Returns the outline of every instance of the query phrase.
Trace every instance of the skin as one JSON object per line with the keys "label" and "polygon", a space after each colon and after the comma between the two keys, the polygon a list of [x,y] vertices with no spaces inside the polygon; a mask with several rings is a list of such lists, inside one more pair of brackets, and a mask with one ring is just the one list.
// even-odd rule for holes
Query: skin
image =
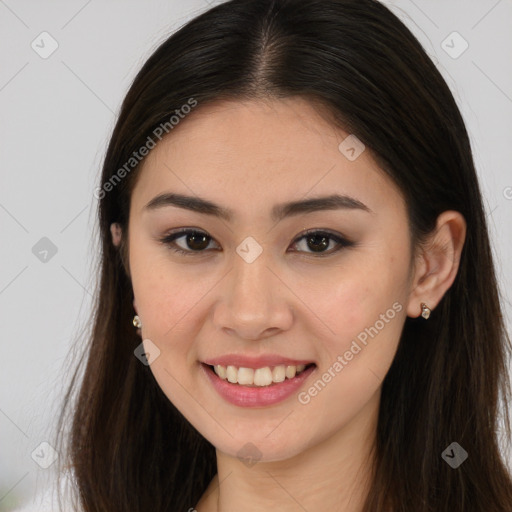
{"label": "skin", "polygon": [[[354,162],[346,158],[337,147],[349,134],[331,124],[307,100],[295,98],[263,101],[225,101],[197,107],[146,158],[131,197],[129,225],[129,266],[135,298],[134,307],[142,322],[142,338],[155,344],[161,352],[150,367],[162,390],[197,430],[216,447],[218,472],[198,504],[189,504],[199,512],[280,510],[284,511],[327,510],[360,511],[368,485],[382,381],[392,363],[406,316],[419,317],[423,301],[433,310],[454,281],[467,228],[462,214],[451,210],[441,214],[429,244],[412,257],[405,205],[399,189],[376,164],[367,149]],[[229,353],[257,355],[267,353],[313,361],[318,365],[299,391],[305,391],[347,351],[359,333],[370,327],[397,302],[400,309],[307,405],[299,402],[296,394],[275,405],[252,409],[230,405],[212,388],[200,370],[199,361]],[[371,212],[352,209],[326,210],[289,217],[277,222],[270,219],[270,209],[277,203],[333,194],[347,194],[367,205]],[[143,209],[150,200],[166,191],[200,196],[235,211],[231,222],[169,205],[152,211]],[[193,228],[206,232],[211,239],[207,249],[191,256],[178,255],[158,241],[175,228]],[[297,241],[306,229],[329,230],[357,243],[322,258],[304,238]],[[237,246],[250,235],[264,250],[254,262],[248,263],[236,253]],[[258,448],[261,458],[253,465],[245,464],[236,454],[250,441]],[[184,250],[194,251],[184,236],[175,242]],[[112,224],[113,243],[118,245],[123,234]],[[326,252],[339,246],[332,238]]]}

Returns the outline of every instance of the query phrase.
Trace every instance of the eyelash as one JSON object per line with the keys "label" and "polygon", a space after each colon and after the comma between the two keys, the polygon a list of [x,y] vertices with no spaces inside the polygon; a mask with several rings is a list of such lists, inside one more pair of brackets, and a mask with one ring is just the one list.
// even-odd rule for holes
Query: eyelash
{"label": "eyelash", "polygon": [[[312,229],[302,233],[299,237],[294,240],[293,245],[297,244],[302,239],[312,235],[323,236],[338,243],[338,247],[327,252],[320,252],[318,253],[310,252],[305,253],[317,257],[326,257],[338,252],[344,247],[346,248],[354,246],[355,243],[339,235],[323,230],[316,230]],[[160,242],[167,246],[171,251],[187,256],[194,256],[206,252],[206,248],[200,251],[186,250],[176,247],[175,240],[187,235],[203,235],[211,240],[215,240],[205,232],[194,229],[184,229],[169,234],[166,236],[160,239]]]}

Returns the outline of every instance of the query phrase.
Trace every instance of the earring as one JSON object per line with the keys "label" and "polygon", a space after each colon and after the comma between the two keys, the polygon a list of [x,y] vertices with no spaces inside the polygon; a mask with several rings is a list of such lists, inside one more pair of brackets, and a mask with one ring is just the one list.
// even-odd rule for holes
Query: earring
{"label": "earring", "polygon": [[422,317],[426,319],[428,319],[430,315],[431,311],[431,310],[426,304],[422,302],[421,305],[421,310],[422,308],[421,315]]}
{"label": "earring", "polygon": [[140,319],[138,315],[135,315],[133,319],[133,325],[137,328],[141,328],[142,326],[141,320]]}

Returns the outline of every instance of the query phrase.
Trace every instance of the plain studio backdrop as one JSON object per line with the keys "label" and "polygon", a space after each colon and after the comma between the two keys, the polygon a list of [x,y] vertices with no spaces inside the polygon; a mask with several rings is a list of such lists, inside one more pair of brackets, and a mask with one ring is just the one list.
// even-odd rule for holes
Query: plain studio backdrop
{"label": "plain studio backdrop", "polygon": [[[121,103],[131,81],[146,59],[167,36],[191,18],[216,3],[203,0],[100,1],[96,0],[28,1],[0,0],[0,155],[1,159],[0,218],[1,234],[0,303],[2,338],[0,364],[0,511],[10,510],[42,489],[52,480],[54,464],[44,469],[58,455],[48,443],[71,370],[69,351],[80,329],[89,321],[94,279],[90,264],[95,245],[92,240],[97,204],[93,191],[98,184],[103,155]],[[446,1],[398,0],[385,2],[415,34],[447,80],[466,121],[482,186],[509,332],[512,318],[509,289],[512,284],[512,170],[512,0],[452,0]]]}

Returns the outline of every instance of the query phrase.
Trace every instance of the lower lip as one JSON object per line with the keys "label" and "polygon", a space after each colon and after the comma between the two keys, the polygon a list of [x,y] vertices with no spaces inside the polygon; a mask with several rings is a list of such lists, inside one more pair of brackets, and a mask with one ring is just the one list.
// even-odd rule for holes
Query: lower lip
{"label": "lower lip", "polygon": [[295,377],[291,379],[287,378],[282,382],[263,387],[249,387],[237,384],[230,383],[229,381],[221,379],[208,365],[201,363],[201,368],[217,392],[226,400],[232,404],[243,407],[263,407],[275,404],[284,400],[297,391],[312,372],[316,369],[316,365],[313,365],[303,371]]}

